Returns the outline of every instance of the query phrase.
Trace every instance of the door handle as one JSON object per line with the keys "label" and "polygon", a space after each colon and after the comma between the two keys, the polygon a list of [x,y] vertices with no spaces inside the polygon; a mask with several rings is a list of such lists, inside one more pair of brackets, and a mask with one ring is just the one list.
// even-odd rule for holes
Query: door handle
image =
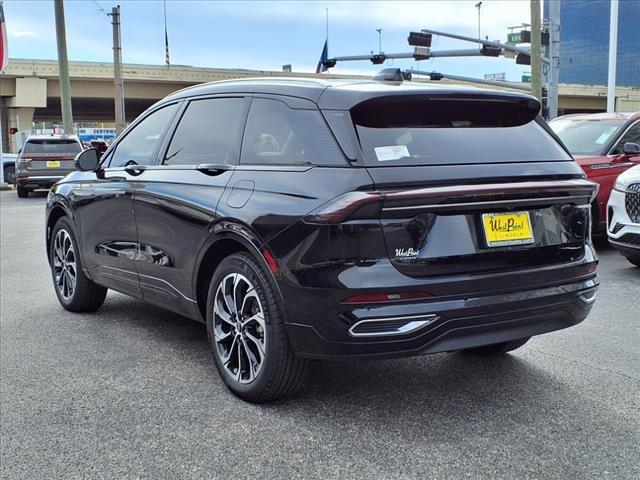
{"label": "door handle", "polygon": [[138,176],[140,175],[146,170],[147,166],[145,165],[132,165],[125,167],[125,171],[129,174],[133,176]]}
{"label": "door handle", "polygon": [[234,166],[226,164],[200,164],[195,166],[195,169],[207,175],[212,176],[216,176],[228,171],[234,170]]}

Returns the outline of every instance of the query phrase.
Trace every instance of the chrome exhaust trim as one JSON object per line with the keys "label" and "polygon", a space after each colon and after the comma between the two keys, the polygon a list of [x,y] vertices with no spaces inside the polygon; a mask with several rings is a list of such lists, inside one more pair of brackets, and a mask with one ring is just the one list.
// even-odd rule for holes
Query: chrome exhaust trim
{"label": "chrome exhaust trim", "polygon": [[353,324],[348,330],[350,335],[356,337],[367,337],[380,336],[401,335],[411,333],[432,323],[439,317],[435,314],[423,314],[416,315],[367,319],[361,320]]}

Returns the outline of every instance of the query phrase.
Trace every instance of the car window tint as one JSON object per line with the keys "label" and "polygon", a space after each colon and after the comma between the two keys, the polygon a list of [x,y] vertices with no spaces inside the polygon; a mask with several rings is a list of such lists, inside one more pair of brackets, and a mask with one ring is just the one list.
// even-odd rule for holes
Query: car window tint
{"label": "car window tint", "polygon": [[75,154],[81,152],[82,148],[79,142],[75,140],[69,139],[31,139],[26,142],[23,148],[23,153],[27,154]]}
{"label": "car window tint", "polygon": [[627,142],[631,142],[635,143],[640,144],[640,122],[636,122],[635,124],[628,129],[626,133],[622,136],[615,149],[613,153],[618,154],[622,154],[624,151],[624,144]]}
{"label": "car window tint", "polygon": [[153,157],[156,150],[162,141],[162,137],[171,119],[178,108],[178,104],[172,104],[156,111],[150,114],[138,124],[130,131],[126,135],[116,146],[115,151],[111,157],[110,167],[118,167],[132,164],[145,165],[149,165],[153,163],[154,159]]}
{"label": "car window tint", "polygon": [[242,144],[241,164],[304,164],[327,165],[346,165],[345,159],[318,110],[295,110],[290,108],[282,101],[257,98],[252,102]]}
{"label": "car window tint", "polygon": [[169,165],[228,164],[236,164],[237,160],[246,104],[247,100],[243,98],[215,98],[191,101],[181,119],[165,155],[164,164]]}

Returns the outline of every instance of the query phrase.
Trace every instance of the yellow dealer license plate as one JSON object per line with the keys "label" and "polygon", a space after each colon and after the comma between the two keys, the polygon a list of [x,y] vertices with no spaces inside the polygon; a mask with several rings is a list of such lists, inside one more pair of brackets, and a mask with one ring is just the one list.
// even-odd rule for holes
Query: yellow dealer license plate
{"label": "yellow dealer license plate", "polygon": [[47,168],[59,168],[60,166],[60,161],[47,161],[46,164]]}
{"label": "yellow dealer license plate", "polygon": [[529,244],[534,243],[534,239],[530,221],[529,212],[511,212],[509,213],[487,213],[482,215],[482,221],[488,246],[492,247]]}

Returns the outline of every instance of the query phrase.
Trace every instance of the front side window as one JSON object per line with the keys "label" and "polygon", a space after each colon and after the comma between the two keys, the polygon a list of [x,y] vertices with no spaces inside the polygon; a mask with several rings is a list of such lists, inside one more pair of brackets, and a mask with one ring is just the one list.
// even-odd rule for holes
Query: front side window
{"label": "front side window", "polygon": [[111,156],[110,167],[120,167],[130,165],[151,165],[154,161],[154,154],[162,141],[162,137],[170,121],[178,108],[178,104],[173,104],[155,111],[149,115],[139,123],[117,144],[114,152]]}
{"label": "front side window", "polygon": [[629,142],[640,144],[640,122],[636,122],[635,124],[631,126],[621,138],[617,145],[612,153],[617,154],[624,154],[624,143]]}
{"label": "front side window", "polygon": [[237,163],[239,147],[247,100],[243,98],[214,98],[191,101],[181,119],[165,155],[164,165],[229,164]]}
{"label": "front side window", "polygon": [[318,110],[301,110],[289,108],[287,104],[278,100],[256,98],[252,102],[242,144],[241,164],[266,164],[281,165],[302,164],[325,165],[345,165],[344,157]]}

